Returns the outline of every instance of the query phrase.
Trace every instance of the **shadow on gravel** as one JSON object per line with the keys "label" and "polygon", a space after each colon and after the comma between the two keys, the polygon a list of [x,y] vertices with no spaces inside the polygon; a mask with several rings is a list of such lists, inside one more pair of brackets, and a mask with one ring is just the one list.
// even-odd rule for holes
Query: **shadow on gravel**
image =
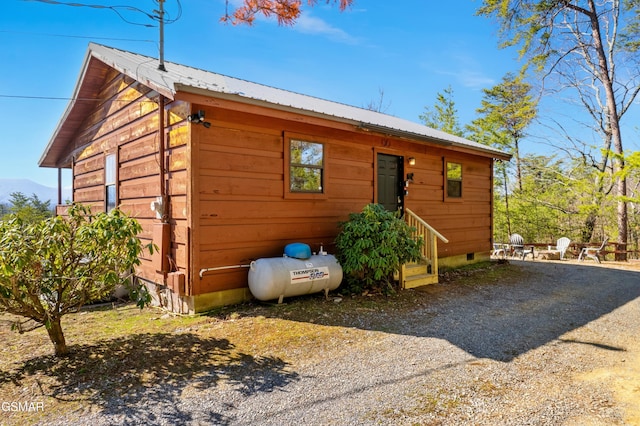
{"label": "shadow on gravel", "polygon": [[[184,394],[190,389],[199,390],[216,386],[222,383],[246,396],[282,388],[299,379],[298,374],[287,369],[288,365],[282,359],[269,357],[256,357],[235,351],[233,346],[227,339],[204,339],[197,335],[189,333],[177,334],[141,334],[103,341],[95,345],[77,345],[69,347],[72,352],[66,359],[49,356],[34,357],[18,370],[0,375],[0,383],[11,381],[18,386],[29,375],[43,374],[38,381],[42,394],[63,401],[87,401],[100,409],[101,415],[109,417],[111,424],[182,424],[191,423],[225,425],[233,420],[217,410],[199,410],[196,418],[191,407],[181,408]],[[199,401],[198,406],[220,406],[217,401]]]}
{"label": "shadow on gravel", "polygon": [[[517,262],[505,265],[517,272],[518,279],[488,283],[477,282],[470,285],[452,284],[439,284],[418,289],[411,303],[400,308],[382,298],[352,304],[346,297],[342,303],[327,302],[315,296],[324,311],[320,314],[302,309],[293,302],[290,308],[272,305],[259,313],[264,315],[325,325],[352,327],[420,337],[444,339],[476,357],[508,362],[528,351],[559,339],[564,334],[599,318],[640,296],[640,272],[579,265],[547,262]],[[626,348],[612,347],[605,342],[573,342],[565,340],[561,343],[590,344],[603,350],[622,351]]]}
{"label": "shadow on gravel", "polygon": [[[640,296],[640,272],[567,264],[536,262],[518,262],[526,277],[515,282],[479,287],[461,297],[452,296],[443,301],[438,307],[437,315],[424,325],[412,324],[409,328],[415,335],[445,339],[476,357],[505,361],[510,361],[519,355],[558,339],[564,334],[600,318]],[[620,351],[625,349],[607,345],[606,340],[602,342],[573,342],[592,345],[604,350]]]}

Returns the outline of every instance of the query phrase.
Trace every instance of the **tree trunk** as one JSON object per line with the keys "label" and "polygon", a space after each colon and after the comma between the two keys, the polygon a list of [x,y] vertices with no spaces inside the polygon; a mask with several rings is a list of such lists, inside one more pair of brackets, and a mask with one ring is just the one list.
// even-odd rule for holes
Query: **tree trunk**
{"label": "tree trunk", "polygon": [[586,218],[581,232],[582,236],[582,242],[587,243],[591,241],[596,224],[597,216],[594,212],[590,212]]}
{"label": "tree trunk", "polygon": [[[627,184],[624,175],[624,171],[625,165],[623,157],[623,153],[622,138],[620,128],[620,118],[618,114],[614,89],[612,72],[609,66],[602,42],[602,36],[597,11],[594,0],[589,0],[590,17],[593,40],[598,59],[599,73],[598,77],[602,83],[605,90],[607,121],[611,134],[615,156],[613,161],[614,169],[614,179],[616,179],[616,194],[618,198],[617,208],[618,241],[622,246],[626,246],[628,235],[627,236],[628,226],[627,202],[623,200],[627,195]],[[624,254],[620,260],[626,260],[626,254]]]}
{"label": "tree trunk", "polygon": [[516,182],[518,190],[522,192],[522,177],[521,164],[521,160],[519,152],[519,139],[515,137],[514,142],[514,154],[516,165],[516,178],[517,182]]}
{"label": "tree trunk", "polygon": [[50,321],[46,326],[47,331],[51,341],[53,343],[55,350],[55,355],[59,357],[64,356],[68,354],[68,350],[62,328],[61,326],[60,317],[57,317],[50,320]]}
{"label": "tree trunk", "polygon": [[[627,252],[626,254],[628,239],[628,209],[627,202],[623,199],[619,199],[617,205],[618,242],[619,243],[618,250],[625,251],[622,253],[615,253],[615,260],[620,261],[627,261]],[[618,176],[617,193],[620,198],[626,197],[627,193],[627,185],[626,178]],[[620,160],[619,169],[621,172],[624,168],[624,162]]]}
{"label": "tree trunk", "polygon": [[507,229],[508,233],[507,238],[509,238],[511,234],[510,214],[509,209],[508,187],[506,167],[503,167],[504,190],[505,192],[505,208],[507,225]]}

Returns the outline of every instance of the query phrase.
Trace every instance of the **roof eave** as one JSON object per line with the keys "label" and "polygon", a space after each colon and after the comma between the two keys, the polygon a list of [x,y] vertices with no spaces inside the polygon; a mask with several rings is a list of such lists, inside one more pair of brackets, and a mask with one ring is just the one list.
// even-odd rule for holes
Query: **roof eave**
{"label": "roof eave", "polygon": [[[293,97],[283,97],[284,102],[278,102],[279,94],[272,99],[272,93],[259,92],[257,96],[248,96],[242,91],[230,91],[225,84],[212,83],[222,90],[216,90],[206,87],[207,81],[199,81],[206,86],[190,84],[180,72],[168,72],[152,66],[147,66],[152,58],[146,58],[141,62],[141,56],[120,50],[114,55],[114,49],[94,43],[90,43],[71,99],[46,148],[39,161],[40,167],[66,167],[69,160],[69,146],[84,115],[96,97],[94,80],[105,77],[101,73],[111,68],[143,84],[168,99],[174,100],[180,92],[233,101],[249,105],[254,105],[345,124],[360,130],[431,144],[449,147],[458,151],[470,152],[500,160],[510,160],[511,155],[476,142],[425,127],[424,131],[419,124],[398,118],[382,115],[379,121],[375,112],[363,113],[354,107],[315,98],[314,101],[322,105],[317,110],[315,106],[310,107],[305,95],[292,93]],[[168,63],[178,69],[183,66]],[[280,89],[267,88],[281,92],[287,92]]]}
{"label": "roof eave", "polygon": [[[62,134],[67,130],[71,131],[73,125],[70,120],[82,102],[95,102],[87,97],[82,96],[88,73],[92,65],[92,59],[99,61],[103,64],[139,81],[169,99],[174,99],[175,91],[172,84],[168,83],[164,85],[156,83],[153,76],[137,73],[134,66],[125,62],[121,64],[110,56],[103,46],[94,43],[90,43],[71,98],[49,141],[38,162],[39,167],[59,168],[67,166],[63,157],[70,141],[68,136]],[[149,72],[164,73],[160,69]],[[160,77],[159,81],[163,81]]]}
{"label": "roof eave", "polygon": [[51,168],[60,167],[57,161],[64,148],[59,148],[55,159],[50,156],[51,151],[58,145],[57,141],[59,136],[74,108],[79,97],[79,92],[81,91],[82,83],[86,75],[92,55],[91,54],[91,48],[88,48],[84,61],[75,86],[74,91],[70,100],[50,139],[38,162],[39,167],[49,167]]}
{"label": "roof eave", "polygon": [[261,106],[282,111],[295,113],[317,118],[321,118],[336,122],[353,125],[356,128],[369,132],[375,132],[386,136],[390,136],[448,147],[454,147],[481,152],[495,159],[509,161],[512,157],[511,155],[487,146],[477,146],[471,147],[461,143],[432,136],[397,129],[376,124],[359,121],[351,119],[295,107],[247,97],[237,93],[226,93],[217,91],[213,91],[200,87],[196,87],[179,83],[175,83],[176,92],[181,92],[204,96],[230,100],[250,105]]}

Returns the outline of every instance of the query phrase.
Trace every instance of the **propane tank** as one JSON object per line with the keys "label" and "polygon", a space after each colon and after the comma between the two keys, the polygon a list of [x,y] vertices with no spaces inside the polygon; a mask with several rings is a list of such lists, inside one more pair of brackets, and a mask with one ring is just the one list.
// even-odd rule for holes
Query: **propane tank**
{"label": "propane tank", "polygon": [[342,268],[333,255],[313,255],[306,259],[298,259],[289,257],[273,258],[264,258],[251,262],[248,277],[249,289],[256,299],[264,301],[278,299],[278,303],[282,303],[284,297],[306,295],[324,290],[326,296],[330,290],[338,289],[343,277]]}

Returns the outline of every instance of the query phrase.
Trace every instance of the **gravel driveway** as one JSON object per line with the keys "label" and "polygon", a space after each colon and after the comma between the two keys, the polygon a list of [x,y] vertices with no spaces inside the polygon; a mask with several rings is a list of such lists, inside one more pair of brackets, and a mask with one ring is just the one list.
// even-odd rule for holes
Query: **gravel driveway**
{"label": "gravel driveway", "polygon": [[[162,399],[163,390],[155,390],[149,398],[136,401],[113,401],[113,413],[87,413],[77,424],[118,424],[139,422],[145,424],[304,425],[361,425],[378,424],[411,425],[607,425],[640,424],[640,344],[637,333],[640,325],[640,271],[611,269],[584,263],[529,261],[512,263],[523,269],[522,278],[509,282],[449,289],[445,284],[423,288],[425,302],[402,314],[373,312],[376,321],[364,319],[359,325],[341,331],[341,339],[321,356],[298,357],[286,367],[287,374],[263,371],[248,379],[262,385],[246,383],[242,386],[220,383],[208,388],[184,388],[178,398]],[[345,329],[342,324],[324,326]]]}

